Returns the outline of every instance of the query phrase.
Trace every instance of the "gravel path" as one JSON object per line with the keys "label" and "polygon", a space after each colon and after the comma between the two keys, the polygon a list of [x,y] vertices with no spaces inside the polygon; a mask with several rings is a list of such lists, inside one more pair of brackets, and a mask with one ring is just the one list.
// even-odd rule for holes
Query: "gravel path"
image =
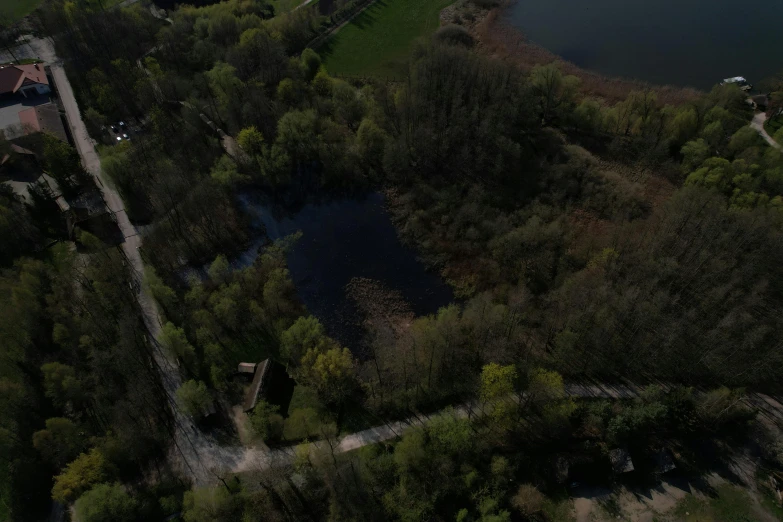
{"label": "gravel path", "polygon": [[765,112],[759,112],[754,116],[750,125],[754,130],[756,130],[769,145],[778,149],[782,148],[780,144],[779,144],[769,135],[764,127],[764,122],[766,121],[767,117]]}

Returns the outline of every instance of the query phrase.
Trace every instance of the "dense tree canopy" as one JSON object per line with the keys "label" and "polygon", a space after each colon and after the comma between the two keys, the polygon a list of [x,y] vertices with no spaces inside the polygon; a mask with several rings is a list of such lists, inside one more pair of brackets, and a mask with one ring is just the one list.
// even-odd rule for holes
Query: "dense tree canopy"
{"label": "dense tree canopy", "polygon": [[[737,388],[780,391],[783,293],[783,157],[747,125],[752,113],[736,86],[721,86],[679,105],[664,104],[657,88],[636,89],[617,102],[586,96],[582,84],[558,63],[540,64],[527,72],[483,52],[467,29],[449,26],[413,47],[403,82],[334,78],[309,44],[340,19],[318,15],[314,5],[280,14],[281,1],[237,0],[172,9],[164,23],[141,5],[104,10],[100,3],[51,0],[37,13],[38,28],[52,36],[74,87],[84,119],[100,148],[102,165],[143,238],[144,284],[161,310],[161,333],[154,339],[141,316],[136,272],[121,251],[66,220],[45,188],[32,188],[27,202],[0,184],[0,464],[0,500],[13,520],[37,520],[49,513],[44,498],[71,504],[81,521],[161,519],[181,511],[183,520],[446,520],[495,522],[552,519],[558,504],[549,497],[565,480],[554,466],[568,455],[604,473],[610,450],[619,446],[644,456],[670,442],[692,463],[703,440],[731,436],[748,421]],[[385,310],[381,317],[352,317],[345,320],[370,326],[361,346],[344,346],[301,302],[286,262],[300,235],[273,241],[247,204],[257,198],[276,210],[369,190],[383,190],[400,237],[452,286],[459,301],[423,318]],[[178,422],[169,405],[198,420],[198,435],[217,445],[302,443],[280,469],[260,470],[252,482],[211,469],[221,486],[190,489],[172,465]],[[41,140],[39,162],[70,200],[98,192],[74,148],[48,135]],[[238,363],[278,362],[295,381],[293,394],[281,402],[262,396],[246,414],[229,406],[244,402],[248,375],[238,375]],[[665,383],[624,401],[578,400],[566,393],[571,380]],[[335,444],[339,434],[424,416],[395,440],[342,455]],[[133,126],[132,140],[108,143],[103,125],[123,119]],[[166,391],[154,350],[171,360],[180,389]],[[1,139],[2,177],[24,163]],[[762,447],[772,467],[783,467],[773,443]],[[362,2],[337,0],[336,13],[356,12]],[[779,107],[781,89],[774,84],[771,107]]]}

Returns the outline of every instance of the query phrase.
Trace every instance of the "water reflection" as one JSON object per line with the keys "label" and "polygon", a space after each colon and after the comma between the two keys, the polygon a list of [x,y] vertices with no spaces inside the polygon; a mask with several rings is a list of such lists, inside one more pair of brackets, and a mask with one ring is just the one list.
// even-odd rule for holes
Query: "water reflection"
{"label": "water reflection", "polygon": [[[290,272],[299,294],[309,311],[322,321],[331,335],[343,344],[354,350],[360,346],[363,332],[356,305],[346,296],[345,287],[353,277],[363,277],[379,281],[387,288],[398,291],[409,304],[416,315],[426,315],[451,302],[454,294],[437,274],[426,271],[424,266],[416,259],[416,252],[401,243],[384,205],[385,197],[380,193],[371,193],[364,196],[307,204],[297,211],[290,213],[272,209],[271,205],[251,196],[242,197],[243,204],[257,225],[263,225],[272,241],[300,231],[304,234],[290,252],[287,259]],[[256,257],[261,239],[239,259],[240,264],[248,265]]]}

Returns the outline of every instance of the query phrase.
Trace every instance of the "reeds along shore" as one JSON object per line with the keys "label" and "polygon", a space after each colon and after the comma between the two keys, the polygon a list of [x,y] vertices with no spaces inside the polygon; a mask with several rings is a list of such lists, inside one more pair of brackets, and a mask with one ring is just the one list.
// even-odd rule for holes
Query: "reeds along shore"
{"label": "reeds along shore", "polygon": [[583,69],[565,60],[548,50],[528,41],[521,31],[507,23],[505,19],[505,10],[509,7],[507,2],[505,5],[492,9],[484,19],[476,25],[475,32],[485,52],[510,60],[526,71],[537,65],[558,61],[564,73],[579,77],[582,83],[581,90],[586,95],[604,99],[608,103],[614,103],[624,100],[630,91],[651,89],[657,92],[658,101],[664,104],[679,105],[690,102],[698,98],[701,92],[692,88],[685,88],[668,85],[660,86],[637,80],[610,77]]}

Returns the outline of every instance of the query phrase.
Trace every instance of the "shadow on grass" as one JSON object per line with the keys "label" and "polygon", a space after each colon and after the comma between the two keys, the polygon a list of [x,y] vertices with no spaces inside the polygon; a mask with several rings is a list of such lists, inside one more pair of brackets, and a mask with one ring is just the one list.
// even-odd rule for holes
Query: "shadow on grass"
{"label": "shadow on grass", "polygon": [[[372,27],[378,20],[377,10],[383,8],[388,4],[387,0],[376,0],[374,3],[369,5],[359,14],[352,19],[347,25],[354,25],[360,29],[364,29]],[[320,46],[316,50],[322,58],[330,57],[334,53],[334,48],[339,41],[339,32],[346,28],[342,28],[332,35]],[[344,21],[337,24],[344,24]]]}

